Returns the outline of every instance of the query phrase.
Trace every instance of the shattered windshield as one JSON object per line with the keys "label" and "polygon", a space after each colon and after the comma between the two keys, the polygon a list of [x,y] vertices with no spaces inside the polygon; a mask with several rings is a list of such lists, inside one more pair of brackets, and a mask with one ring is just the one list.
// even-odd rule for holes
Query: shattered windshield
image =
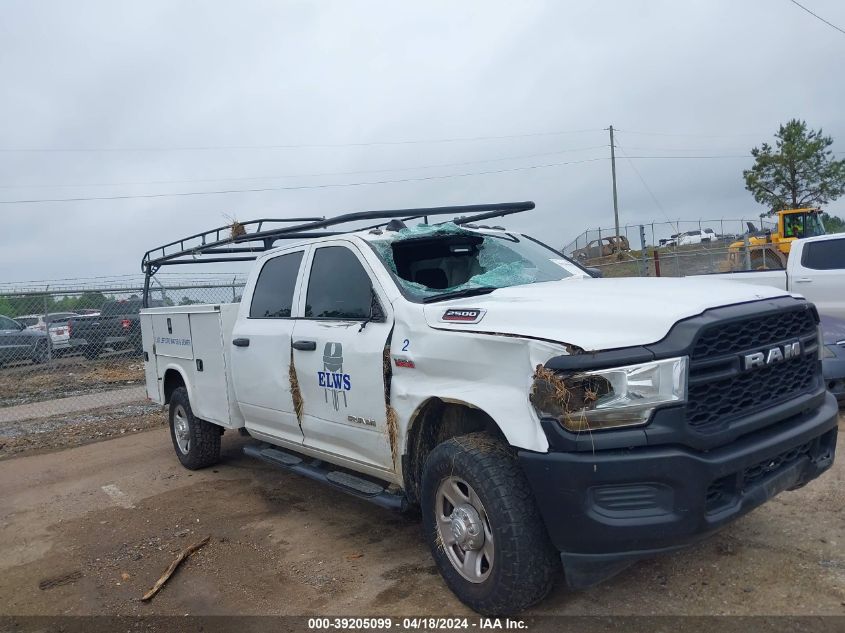
{"label": "shattered windshield", "polygon": [[509,233],[494,234],[471,231],[451,223],[434,225],[422,224],[395,232],[385,232],[382,237],[371,241],[373,248],[395,274],[403,288],[411,295],[422,300],[463,290],[486,288],[492,289],[518,285],[560,280],[572,276],[578,269],[555,252],[523,236]]}

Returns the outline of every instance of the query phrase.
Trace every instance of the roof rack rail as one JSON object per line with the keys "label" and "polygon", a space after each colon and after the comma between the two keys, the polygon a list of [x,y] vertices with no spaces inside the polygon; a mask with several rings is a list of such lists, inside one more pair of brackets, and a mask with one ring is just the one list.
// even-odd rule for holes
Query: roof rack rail
{"label": "roof rack rail", "polygon": [[[530,210],[536,207],[533,201],[500,203],[391,210],[369,211],[347,213],[332,218],[318,217],[308,217],[281,219],[269,218],[239,222],[182,238],[147,251],[142,258],[141,267],[145,275],[144,299],[146,304],[149,293],[150,278],[163,266],[186,264],[215,263],[256,260],[263,252],[273,249],[277,240],[318,238],[380,227],[397,218],[405,222],[422,218],[426,223],[429,216],[460,215],[452,220],[455,224],[462,225]],[[324,229],[344,224],[382,218],[383,223],[339,231],[325,231]],[[297,223],[293,226],[278,226]]]}

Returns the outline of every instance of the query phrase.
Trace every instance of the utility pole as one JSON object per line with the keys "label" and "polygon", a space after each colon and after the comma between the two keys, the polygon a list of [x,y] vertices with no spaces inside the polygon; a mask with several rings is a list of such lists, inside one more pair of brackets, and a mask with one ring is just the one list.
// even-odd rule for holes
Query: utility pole
{"label": "utility pole", "polygon": [[[615,154],[614,135],[613,125],[609,125],[611,158],[612,178],[613,204],[614,208],[615,228],[616,236],[618,236],[620,231],[619,226],[618,203],[617,192]],[[618,251],[618,244],[615,243],[614,247],[614,251]]]}

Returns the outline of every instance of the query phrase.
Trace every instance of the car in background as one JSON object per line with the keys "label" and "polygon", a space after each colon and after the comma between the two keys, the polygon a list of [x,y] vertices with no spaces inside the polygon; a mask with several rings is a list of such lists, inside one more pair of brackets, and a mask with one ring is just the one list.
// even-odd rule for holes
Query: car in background
{"label": "car in background", "polygon": [[[142,300],[133,298],[106,302],[98,314],[72,317],[68,320],[69,338],[69,345],[74,348],[79,347],[83,348],[84,354],[89,360],[97,358],[107,346],[114,350],[129,348],[139,356],[142,352],[142,344],[139,314],[142,307]],[[162,301],[154,300],[150,302],[150,307],[159,307],[163,305]]]}
{"label": "car in background", "polygon": [[674,234],[667,238],[661,238],[658,243],[659,247],[671,247],[675,246],[677,242],[677,238],[678,238],[680,234]]}
{"label": "car in background", "polygon": [[845,320],[821,314],[820,316],[822,337],[824,346],[822,352],[822,372],[828,390],[835,396],[841,407],[845,406]]}
{"label": "car in background", "polygon": [[41,363],[47,361],[50,352],[48,335],[40,330],[27,328],[21,323],[9,317],[0,315],[0,364],[25,360],[30,360],[34,363]]}
{"label": "car in background", "polygon": [[[753,252],[749,258],[751,266],[758,269],[733,272],[707,274],[699,277],[725,280],[763,286],[772,286],[785,291],[801,295],[814,304],[820,313],[845,320],[845,234],[839,233],[792,240],[785,269],[778,268],[779,264],[772,259],[757,259]],[[773,269],[763,269],[764,264],[772,264]],[[692,275],[687,278],[695,278],[700,276]]]}
{"label": "car in background", "polygon": [[52,321],[49,325],[49,331],[52,348],[54,353],[61,355],[70,349],[70,331],[68,323],[70,319]]}
{"label": "car in background", "polygon": [[624,236],[609,236],[603,238],[591,241],[585,247],[575,250],[572,254],[573,259],[582,261],[588,259],[610,256],[615,252],[625,252],[630,251],[630,245],[628,239]]}
{"label": "car in background", "polygon": [[658,243],[659,247],[671,247],[693,245],[718,241],[719,237],[713,229],[708,228],[699,230],[692,230],[672,235],[668,238],[660,239]]}
{"label": "car in background", "polygon": [[679,246],[694,245],[717,240],[717,236],[714,230],[709,228],[701,230],[693,230],[682,233],[676,238],[676,244]]}
{"label": "car in background", "polygon": [[30,330],[37,330],[43,332],[49,331],[52,349],[57,352],[70,348],[70,338],[67,323],[70,318],[80,315],[75,312],[57,312],[44,315],[23,315],[14,319]]}

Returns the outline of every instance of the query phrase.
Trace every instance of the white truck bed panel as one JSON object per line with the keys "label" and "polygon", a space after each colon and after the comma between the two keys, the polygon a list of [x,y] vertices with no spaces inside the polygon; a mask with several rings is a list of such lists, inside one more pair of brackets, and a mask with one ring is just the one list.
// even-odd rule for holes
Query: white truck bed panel
{"label": "white truck bed panel", "polygon": [[[238,304],[210,304],[146,309],[141,312],[141,322],[145,348],[150,360],[145,361],[149,398],[164,405],[163,385],[168,371],[178,371],[188,388],[191,405],[196,416],[227,428],[239,428],[245,424],[237,404],[230,376],[230,356],[231,334],[238,311]],[[151,384],[158,384],[158,393],[152,393]],[[151,382],[149,373],[155,376]]]}

